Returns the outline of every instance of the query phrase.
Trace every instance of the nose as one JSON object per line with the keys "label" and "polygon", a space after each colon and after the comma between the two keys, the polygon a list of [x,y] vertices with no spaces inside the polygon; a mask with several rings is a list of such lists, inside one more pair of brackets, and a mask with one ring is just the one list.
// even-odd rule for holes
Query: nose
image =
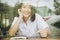
{"label": "nose", "polygon": [[25,11],[29,11],[29,8],[26,8]]}

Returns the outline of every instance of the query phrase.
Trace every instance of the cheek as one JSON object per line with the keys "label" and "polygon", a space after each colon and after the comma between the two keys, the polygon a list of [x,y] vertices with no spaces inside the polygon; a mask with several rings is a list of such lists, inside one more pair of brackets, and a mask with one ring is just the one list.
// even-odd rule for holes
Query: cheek
{"label": "cheek", "polygon": [[22,12],[23,12],[27,9],[22,8],[21,11]]}
{"label": "cheek", "polygon": [[22,9],[22,12],[26,11],[24,10],[26,9]]}
{"label": "cheek", "polygon": [[29,9],[29,12],[31,12],[31,9]]}

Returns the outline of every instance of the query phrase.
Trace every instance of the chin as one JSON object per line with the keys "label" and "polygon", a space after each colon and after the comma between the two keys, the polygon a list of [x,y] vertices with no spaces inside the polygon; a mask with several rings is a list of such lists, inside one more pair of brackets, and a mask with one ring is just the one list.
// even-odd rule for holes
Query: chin
{"label": "chin", "polygon": [[29,17],[29,15],[25,15],[24,17]]}
{"label": "chin", "polygon": [[23,14],[24,17],[28,17],[30,15],[27,14]]}

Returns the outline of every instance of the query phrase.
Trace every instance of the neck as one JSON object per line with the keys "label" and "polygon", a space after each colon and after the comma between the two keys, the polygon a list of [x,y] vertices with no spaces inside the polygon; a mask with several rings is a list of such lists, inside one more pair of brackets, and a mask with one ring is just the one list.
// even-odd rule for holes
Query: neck
{"label": "neck", "polygon": [[28,17],[23,17],[24,22],[26,23],[28,19]]}

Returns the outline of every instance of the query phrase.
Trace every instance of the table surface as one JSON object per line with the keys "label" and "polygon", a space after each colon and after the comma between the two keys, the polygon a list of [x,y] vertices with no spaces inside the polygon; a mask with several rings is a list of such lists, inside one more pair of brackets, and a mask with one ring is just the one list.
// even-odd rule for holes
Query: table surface
{"label": "table surface", "polygon": [[[54,37],[50,37],[46,38],[33,38],[21,39],[13,39],[16,40],[60,40],[60,36],[56,37],[58,36]],[[8,37],[4,38],[0,39],[2,40],[12,40]]]}

